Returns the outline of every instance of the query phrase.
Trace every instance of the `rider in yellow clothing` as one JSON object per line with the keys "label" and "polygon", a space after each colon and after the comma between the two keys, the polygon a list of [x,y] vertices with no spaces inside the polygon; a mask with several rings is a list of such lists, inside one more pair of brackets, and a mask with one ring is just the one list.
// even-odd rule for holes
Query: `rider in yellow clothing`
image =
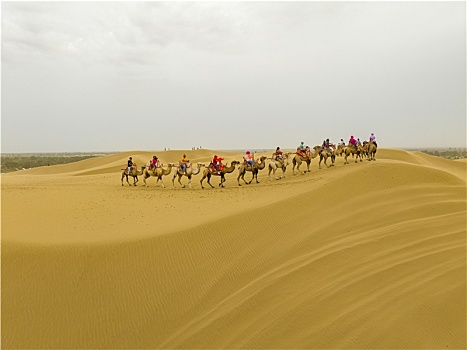
{"label": "rider in yellow clothing", "polygon": [[181,167],[184,173],[186,173],[187,163],[190,161],[188,160],[187,159],[186,154],[183,154],[183,157],[181,159],[180,164],[181,162]]}

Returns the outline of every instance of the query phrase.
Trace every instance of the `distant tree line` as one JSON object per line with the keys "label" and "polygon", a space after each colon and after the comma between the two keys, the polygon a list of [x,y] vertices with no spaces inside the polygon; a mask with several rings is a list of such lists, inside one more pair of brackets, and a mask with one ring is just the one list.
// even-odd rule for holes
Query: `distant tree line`
{"label": "distant tree line", "polygon": [[96,157],[96,155],[81,155],[77,156],[67,155],[2,155],[1,160],[1,173],[11,172],[26,169],[44,166],[49,166],[61,164],[65,164],[79,161],[90,158]]}
{"label": "distant tree line", "polygon": [[449,148],[447,149],[421,150],[421,152],[434,156],[440,157],[448,159],[460,159],[467,158],[467,149],[463,148]]}

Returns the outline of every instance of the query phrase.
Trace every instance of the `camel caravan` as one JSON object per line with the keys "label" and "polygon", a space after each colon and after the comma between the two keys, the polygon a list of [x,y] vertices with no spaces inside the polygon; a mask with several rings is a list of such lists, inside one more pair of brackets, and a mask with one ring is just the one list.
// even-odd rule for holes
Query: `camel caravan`
{"label": "camel caravan", "polygon": [[[344,157],[344,165],[349,164],[348,159],[350,155],[355,159],[355,163],[362,162],[364,158],[370,161],[376,161],[377,144],[373,132],[369,140],[361,142],[352,135],[346,145],[343,139],[336,145],[332,144],[328,139],[324,140],[321,146],[317,145],[312,148],[301,142],[295,153],[289,152],[283,152],[278,146],[271,157],[262,156],[258,159],[248,150],[243,157],[243,162],[237,160],[231,161],[230,165],[221,163],[225,159],[215,155],[209,165],[198,163],[194,166],[187,158],[185,153],[178,164],[168,163],[165,168],[156,155],[138,170],[138,166],[133,161],[131,156],[128,160],[127,167],[122,169],[121,183],[123,187],[123,178],[131,186],[128,178],[133,177],[133,186],[137,186],[138,176],[142,176],[144,184],[148,188],[147,178],[156,177],[156,187],[160,180],[162,188],[166,188],[162,177],[172,175],[172,186],[176,189],[175,182],[176,177],[182,188],[186,187],[181,181],[182,177],[188,177],[188,188],[192,188],[191,181],[193,176],[201,173],[200,188],[204,189],[203,183],[204,179],[213,189],[214,187],[210,182],[212,177],[220,177],[219,187],[223,187],[226,180],[225,175],[231,173],[238,169],[237,184],[241,186],[240,179],[246,184],[251,184],[254,180],[258,183],[258,173],[268,167],[268,177],[271,181],[271,174],[277,180],[285,177],[287,167],[292,163],[292,174],[296,175],[295,170],[302,175],[310,171],[311,161],[319,156],[319,170],[323,161],[327,168],[333,167],[337,156]],[[248,171],[252,174],[250,181],[245,180],[245,176]],[[305,163],[306,169],[300,170],[301,164]],[[275,175],[278,168],[283,172],[279,175]]]}

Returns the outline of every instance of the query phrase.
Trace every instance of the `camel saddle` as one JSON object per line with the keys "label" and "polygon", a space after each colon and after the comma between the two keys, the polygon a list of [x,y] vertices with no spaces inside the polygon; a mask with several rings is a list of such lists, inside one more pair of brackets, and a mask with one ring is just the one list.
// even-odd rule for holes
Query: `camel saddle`
{"label": "camel saddle", "polygon": [[217,173],[217,171],[212,162],[211,162],[209,166],[208,165],[208,170],[212,173]]}
{"label": "camel saddle", "polygon": [[[129,175],[128,168],[127,167],[120,170],[126,171],[125,172],[125,174]],[[133,171],[134,170],[136,166],[135,165],[131,167],[131,171]]]}
{"label": "camel saddle", "polygon": [[[187,171],[190,167],[191,169],[191,163],[186,163],[185,162],[186,166]],[[179,170],[182,171],[183,171],[182,164],[184,163],[180,163],[179,166]]]}

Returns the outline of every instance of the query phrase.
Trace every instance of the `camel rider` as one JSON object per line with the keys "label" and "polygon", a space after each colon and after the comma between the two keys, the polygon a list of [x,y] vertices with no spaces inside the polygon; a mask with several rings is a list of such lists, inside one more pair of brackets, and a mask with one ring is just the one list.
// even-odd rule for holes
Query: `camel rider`
{"label": "camel rider", "polygon": [[150,167],[152,169],[156,169],[156,168],[158,164],[158,160],[157,156],[153,156],[152,160],[151,158]]}
{"label": "camel rider", "polygon": [[328,137],[324,142],[324,149],[329,152],[332,152],[332,149],[334,146],[330,141]]}
{"label": "camel rider", "polygon": [[298,147],[297,148],[298,153],[302,155],[304,157],[306,156],[305,152],[306,148],[303,141],[302,141]]}
{"label": "camel rider", "polygon": [[132,157],[129,157],[128,162],[127,160],[128,174],[132,173],[131,172],[131,169],[133,165]]}
{"label": "camel rider", "polygon": [[187,165],[189,162],[189,160],[187,160],[186,154],[183,154],[183,158],[182,156],[180,163],[181,170],[182,170],[185,175],[186,173]]}
{"label": "camel rider", "polygon": [[363,145],[362,144],[359,138],[357,138],[357,145],[359,146]]}
{"label": "camel rider", "polygon": [[374,133],[371,133],[370,138],[369,136],[370,143],[372,143],[376,146],[377,146],[376,139]]}
{"label": "camel rider", "polygon": [[250,152],[251,151],[247,151],[244,157],[245,162],[251,165],[252,169],[255,167],[254,158],[253,154],[252,156]]}
{"label": "camel rider", "polygon": [[215,170],[215,171],[219,172],[221,171],[220,166],[222,165],[221,161],[225,159],[220,157],[219,157],[216,155],[214,155],[214,157],[212,161],[212,164]]}
{"label": "camel rider", "polygon": [[354,137],[353,135],[352,135],[349,140],[349,145],[352,147],[357,148],[357,141]]}
{"label": "camel rider", "polygon": [[340,143],[339,141],[339,145],[345,146],[345,142],[341,137]]}
{"label": "camel rider", "polygon": [[283,153],[280,149],[280,147],[277,147],[275,153],[273,155],[274,160],[276,160],[280,162],[281,162],[283,157]]}

